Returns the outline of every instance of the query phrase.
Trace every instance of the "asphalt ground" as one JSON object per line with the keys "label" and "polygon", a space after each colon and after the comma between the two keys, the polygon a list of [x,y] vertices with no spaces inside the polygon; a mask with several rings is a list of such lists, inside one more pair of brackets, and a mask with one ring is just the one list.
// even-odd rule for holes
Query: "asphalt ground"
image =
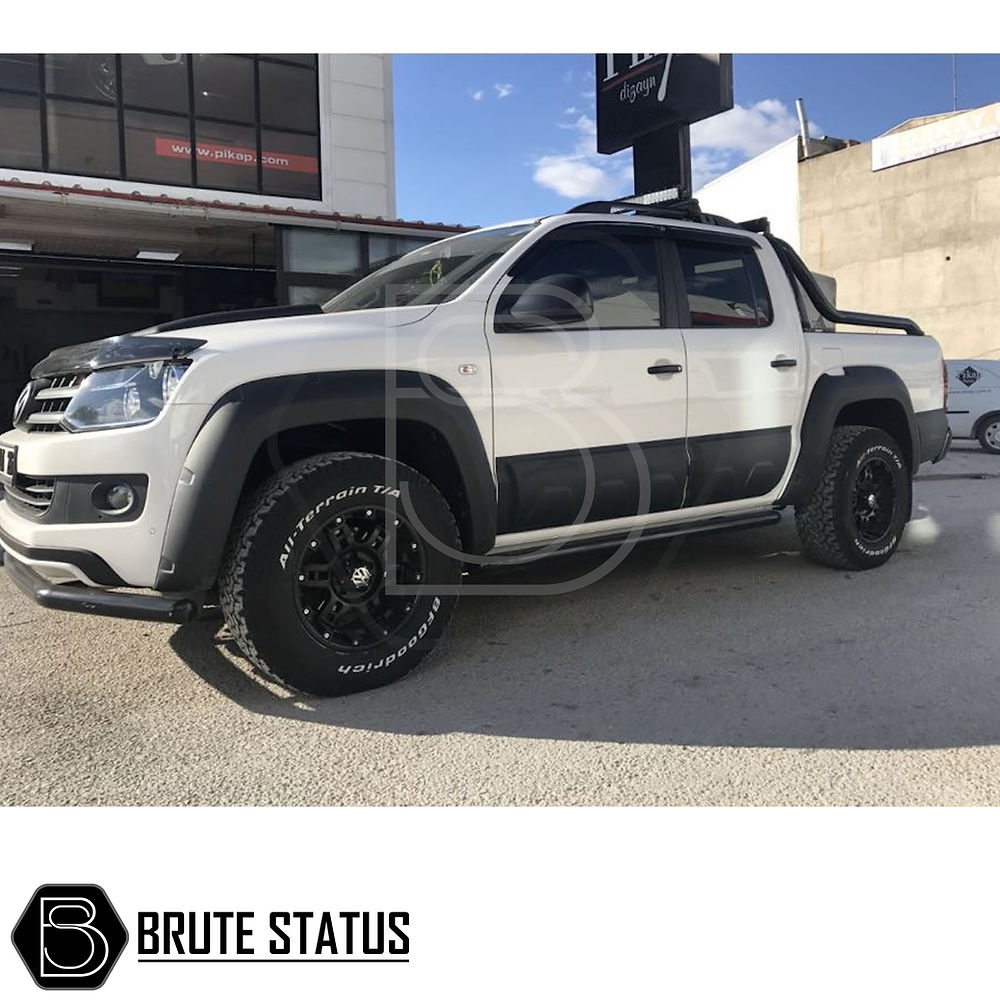
{"label": "asphalt ground", "polygon": [[[217,620],[176,627],[42,611],[20,594],[0,571],[0,798],[6,805],[565,804],[1000,804],[1000,616],[997,611],[1000,558],[1000,458],[960,442],[945,462],[925,469],[915,489],[916,515],[889,564],[869,573],[840,573],[802,560],[790,513],[773,527],[639,546],[622,564],[582,591],[558,596],[467,596],[462,599],[443,643],[414,674],[396,685],[344,699],[322,701],[293,694],[254,675]],[[532,584],[571,579],[600,565],[607,555],[592,553],[490,574],[494,582]]]}

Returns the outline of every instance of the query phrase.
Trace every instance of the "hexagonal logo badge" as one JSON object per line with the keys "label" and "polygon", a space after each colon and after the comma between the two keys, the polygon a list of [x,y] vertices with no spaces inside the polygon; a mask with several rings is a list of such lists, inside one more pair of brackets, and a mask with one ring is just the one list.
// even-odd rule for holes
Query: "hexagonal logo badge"
{"label": "hexagonal logo badge", "polygon": [[61,885],[45,884],[36,890],[12,932],[12,942],[37,985],[44,989],[96,989],[102,986],[127,944],[128,933],[104,890],[96,885]]}

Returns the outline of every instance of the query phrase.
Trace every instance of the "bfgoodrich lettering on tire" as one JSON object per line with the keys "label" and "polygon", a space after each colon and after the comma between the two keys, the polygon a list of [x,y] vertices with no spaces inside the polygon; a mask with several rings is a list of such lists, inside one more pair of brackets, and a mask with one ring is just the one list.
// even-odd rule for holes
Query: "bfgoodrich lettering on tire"
{"label": "bfgoodrich lettering on tire", "polygon": [[870,569],[887,561],[896,549],[909,515],[912,485],[909,471],[897,442],[881,429],[852,425],[834,428],[823,472],[809,503],[796,508],[796,523],[804,554],[823,564],[842,569]]}
{"label": "bfgoodrich lettering on tire", "polygon": [[[434,538],[452,551],[461,547],[455,520],[440,492],[419,472],[379,456],[337,452],[300,461],[275,475],[254,495],[232,533],[220,579],[220,600],[227,624],[246,656],[258,669],[291,687],[317,695],[343,695],[387,684],[407,674],[439,640],[454,607],[462,567],[433,544]],[[409,518],[400,499],[400,484],[405,482],[415,515]]]}

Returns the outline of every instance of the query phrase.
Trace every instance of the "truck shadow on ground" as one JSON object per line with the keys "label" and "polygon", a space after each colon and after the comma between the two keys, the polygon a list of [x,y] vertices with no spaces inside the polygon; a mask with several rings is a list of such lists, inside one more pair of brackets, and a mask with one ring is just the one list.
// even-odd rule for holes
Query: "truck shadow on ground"
{"label": "truck shadow on ground", "polygon": [[[294,694],[257,678],[215,621],[179,628],[170,640],[176,653],[199,677],[248,711],[314,724],[417,736],[456,732],[523,738],[659,745],[901,749],[1000,743],[999,623],[964,592],[962,557],[906,542],[888,565],[869,573],[846,573],[812,565],[801,558],[790,516],[773,528],[640,545],[616,568],[581,591],[561,595],[463,596],[442,644],[412,675],[395,685],[342,699],[317,699]],[[577,577],[601,565],[608,553],[590,553],[484,574],[484,582],[519,583],[531,588]]]}

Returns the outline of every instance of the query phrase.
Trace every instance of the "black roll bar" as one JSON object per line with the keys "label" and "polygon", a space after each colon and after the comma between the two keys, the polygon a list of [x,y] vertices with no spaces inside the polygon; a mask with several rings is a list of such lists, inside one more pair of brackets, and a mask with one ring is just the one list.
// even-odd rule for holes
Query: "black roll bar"
{"label": "black roll bar", "polygon": [[789,244],[777,237],[767,234],[765,236],[773,246],[790,277],[797,279],[819,314],[830,322],[873,327],[886,327],[905,331],[908,335],[923,336],[924,332],[914,320],[904,317],[892,316],[840,310],[830,303],[805,264]]}

